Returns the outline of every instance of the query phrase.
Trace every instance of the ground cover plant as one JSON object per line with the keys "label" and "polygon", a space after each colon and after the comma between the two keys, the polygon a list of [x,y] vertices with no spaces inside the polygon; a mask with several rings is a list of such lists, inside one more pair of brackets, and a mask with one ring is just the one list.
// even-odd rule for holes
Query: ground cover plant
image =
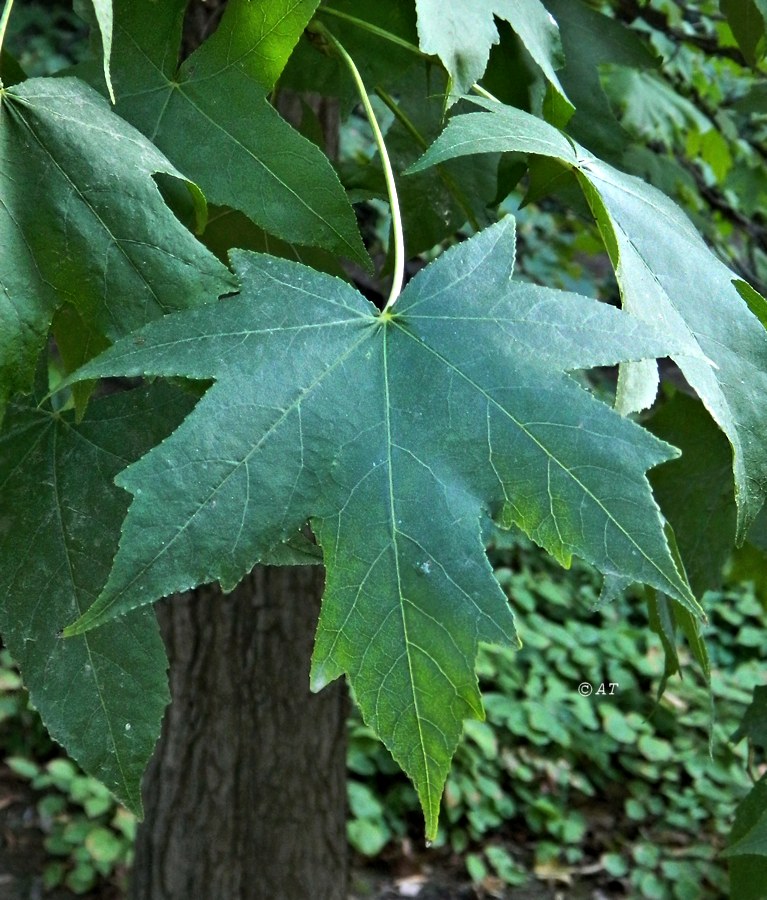
{"label": "ground cover plant", "polygon": [[[0,629],[51,735],[137,814],[142,808],[140,784],[168,702],[165,652],[151,603],[213,581],[229,592],[257,565],[324,565],[326,583],[310,668],[315,692],[345,675],[361,715],[416,787],[429,841],[437,838],[443,794],[462,733],[477,735],[484,712],[475,671],[481,643],[514,649],[525,601],[506,596],[485,554],[495,527],[519,529],[565,568],[581,558],[602,575],[601,603],[639,584],[666,656],[664,681],[681,669],[680,636],[706,680],[711,666],[700,628],[715,614],[706,601],[735,545],[750,568],[763,562],[767,359],[762,215],[754,197],[764,197],[764,10],[753,0],[707,4],[691,14],[675,3],[540,3],[372,4],[231,0],[206,32],[188,40],[194,4],[96,0],[76,6],[91,26],[92,57],[55,76],[30,77],[3,47],[0,96],[0,321],[0,505]],[[516,222],[519,197],[569,219],[565,234],[546,243],[565,271],[611,269],[603,302],[556,278],[545,280],[546,255],[527,260]],[[751,886],[763,859],[762,781],[740,811],[729,852],[735,883]],[[332,163],[330,126],[316,111],[316,94],[331,100],[336,126],[360,102],[375,145]],[[381,277],[377,280],[350,200],[372,201]],[[761,695],[757,694],[743,733],[760,746]],[[656,405],[661,373],[683,390]],[[241,896],[267,896],[272,888],[246,879]],[[708,243],[676,204],[652,182],[686,203]],[[17,9],[6,0],[0,20],[0,41]],[[297,97],[300,115],[284,110]]]}

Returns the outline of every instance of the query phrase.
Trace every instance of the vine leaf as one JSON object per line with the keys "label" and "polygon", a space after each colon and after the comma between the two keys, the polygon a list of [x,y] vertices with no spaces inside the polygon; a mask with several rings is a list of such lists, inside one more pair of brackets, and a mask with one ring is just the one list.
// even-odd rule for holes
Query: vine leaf
{"label": "vine leaf", "polygon": [[653,187],[606,164],[573,143],[553,126],[520,110],[477,99],[476,104],[489,111],[456,116],[411,171],[474,153],[517,151],[551,157],[575,172],[595,217],[615,269],[625,310],[638,318],[660,327],[674,339],[679,349],[673,357],[732,446],[738,518],[737,538],[740,542],[763,503],[767,488],[767,418],[764,398],[767,394],[767,333],[739,293],[737,276],[712,254],[681,210],[669,199]]}
{"label": "vine leaf", "polygon": [[365,717],[416,784],[426,816],[427,833],[434,837],[441,792],[464,719],[483,716],[474,668],[478,641],[513,643],[516,639],[511,611],[485,556],[481,533],[489,511],[507,526],[515,522],[566,565],[576,553],[611,576],[653,584],[696,613],[701,611],[672,559],[645,472],[677,452],[582,389],[563,371],[668,352],[668,339],[618,310],[576,295],[511,281],[514,250],[514,221],[508,218],[448,252],[410,281],[392,313],[381,315],[347,283],[288,261],[242,251],[231,254],[242,285],[241,296],[156,322],[86,365],[76,377],[154,374],[216,381],[176,433],[117,478],[134,495],[110,579],[93,607],[65,633],[77,634],[163,595],[217,578],[229,590],[272,547],[309,518],[323,552],[328,577],[311,672],[315,690],[346,672]]}
{"label": "vine leaf", "polygon": [[[350,203],[327,157],[312,143],[295,131],[266,99],[316,7],[318,0],[280,0],[266,4],[240,0],[230,2],[215,33],[179,65],[186,0],[115,0],[116,24],[113,52],[116,111],[150,138],[171,161],[200,185],[211,203],[228,206],[243,212],[266,231],[290,243],[323,248],[370,266]],[[82,73],[98,84],[101,79],[86,66]]]}
{"label": "vine leaf", "polygon": [[422,51],[439,56],[452,78],[457,91],[464,94],[482,77],[487,65],[491,46],[500,40],[493,16],[503,19],[509,23],[554,90],[565,118],[574,111],[555,72],[565,64],[558,25],[555,20],[539,0],[456,0],[448,4],[433,0],[416,0],[419,41]]}
{"label": "vine leaf", "polygon": [[231,286],[229,271],[183,227],[165,204],[151,176],[156,173],[182,177],[144,137],[112,113],[102,97],[77,79],[31,79],[0,93],[0,285],[0,415],[9,395],[31,388],[38,356],[45,344],[54,312],[66,303],[73,304],[92,332],[115,340],[160,315],[214,298]]}
{"label": "vine leaf", "polygon": [[152,610],[135,610],[120,622],[70,640],[61,639],[60,628],[87,608],[104,584],[119,540],[119,526],[128,508],[129,495],[114,485],[113,476],[168,434],[194,405],[184,393],[162,384],[93,402],[80,425],[74,425],[71,414],[59,415],[28,402],[11,404],[0,440],[0,632],[12,656],[19,664],[32,701],[50,733],[85,770],[99,779],[136,813],[141,813],[140,779],[153,750],[169,696],[166,677],[167,659]]}

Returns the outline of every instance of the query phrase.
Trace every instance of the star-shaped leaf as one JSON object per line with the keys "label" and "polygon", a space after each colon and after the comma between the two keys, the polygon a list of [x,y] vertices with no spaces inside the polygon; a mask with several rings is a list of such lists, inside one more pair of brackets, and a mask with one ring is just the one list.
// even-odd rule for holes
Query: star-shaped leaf
{"label": "star-shaped leaf", "polygon": [[187,314],[170,316],[87,364],[78,377],[147,373],[216,379],[194,411],[176,433],[117,479],[134,496],[112,574],[99,600],[70,632],[77,633],[162,595],[217,578],[229,589],[274,545],[310,518],[327,566],[327,582],[313,663],[315,689],[347,672],[363,714],[415,782],[426,814],[427,832],[434,836],[441,792],[464,718],[483,716],[474,669],[477,641],[515,642],[512,615],[485,555],[480,531],[489,511],[505,523],[515,522],[566,565],[576,553],[612,577],[652,584],[696,612],[700,610],[672,560],[645,472],[677,452],[591,396],[564,371],[668,352],[667,341],[634,318],[593,300],[513,281],[514,221],[508,218],[442,256],[411,281],[392,313],[381,315],[350,285],[297,264],[247,252],[232,254],[242,287],[240,296]]}
{"label": "star-shaped leaf", "polygon": [[117,547],[122,522],[130,496],[113,484],[114,475],[165,437],[193,406],[191,399],[178,389],[157,385],[93,402],[83,421],[76,426],[71,413],[60,415],[31,403],[11,403],[0,440],[0,628],[4,641],[19,666],[33,702],[51,734],[86,771],[98,778],[136,813],[141,813],[140,780],[158,737],[163,713],[169,698],[166,673],[167,661],[153,612],[147,609],[132,611],[123,621],[69,640],[61,639],[61,628],[88,608],[103,587]]}
{"label": "star-shaped leaf", "polygon": [[[115,30],[112,55],[117,112],[149,137],[176,166],[199,184],[210,202],[240,210],[266,231],[284,240],[301,245],[318,246],[369,265],[350,203],[326,155],[283,120],[267,98],[317,4],[317,0],[282,0],[266,3],[231,0],[216,31],[190,56],[179,65],[186,0],[115,0]],[[91,73],[98,84],[101,76]]]}
{"label": "star-shaped leaf", "polygon": [[112,113],[104,99],[81,81],[70,79],[32,79],[0,93],[0,364],[0,414],[9,395],[31,388],[38,354],[46,342],[53,313],[67,302],[76,307],[92,332],[114,340],[164,313],[193,306],[226,290],[231,283],[228,270],[187,231],[166,206],[151,176],[156,173],[182,177],[143,136]]}
{"label": "star-shaped leaf", "polygon": [[411,172],[459,156],[488,152],[525,152],[554,158],[575,172],[593,212],[616,271],[625,310],[667,332],[679,347],[674,359],[732,445],[738,515],[738,537],[741,541],[763,503],[767,488],[767,333],[740,295],[737,276],[710,251],[680,209],[657,189],[596,159],[549,124],[518,109],[478,100],[489,111],[456,116]]}

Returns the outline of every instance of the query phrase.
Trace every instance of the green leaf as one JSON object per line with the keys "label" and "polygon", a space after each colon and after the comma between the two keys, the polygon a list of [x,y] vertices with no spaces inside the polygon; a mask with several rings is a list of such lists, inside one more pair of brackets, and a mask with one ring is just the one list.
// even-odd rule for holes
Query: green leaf
{"label": "green leaf", "polygon": [[539,0],[455,0],[448,4],[433,0],[416,0],[419,41],[423,52],[439,56],[452,78],[457,91],[464,94],[481,78],[487,66],[491,46],[500,40],[493,16],[503,19],[509,23],[556,93],[562,109],[572,114],[573,107],[564,92],[555,70],[562,67],[564,60],[557,23]]}
{"label": "green leaf", "polygon": [[478,641],[514,644],[516,637],[511,612],[484,553],[482,525],[491,510],[507,525],[515,522],[566,565],[575,553],[608,573],[654,585],[701,613],[671,558],[645,470],[673,456],[675,451],[591,396],[563,371],[666,352],[667,341],[630,316],[592,300],[510,280],[514,250],[513,220],[507,219],[446,253],[411,281],[392,314],[380,315],[351,285],[293,263],[239,251],[232,256],[242,284],[241,296],[156,324],[86,365],[77,377],[147,373],[217,379],[176,434],[118,478],[134,496],[112,574],[100,598],[70,631],[75,634],[163,595],[217,578],[229,589],[274,545],[310,518],[327,566],[327,583],[311,671],[315,690],[347,672],[364,716],[417,785],[430,837],[436,832],[440,796],[464,719],[483,717],[474,668]]}
{"label": "green leaf", "polygon": [[654,470],[650,477],[654,494],[673,529],[690,583],[696,596],[721,587],[724,567],[732,552],[735,540],[736,511],[731,470],[731,456],[726,440],[700,402],[682,393],[677,393],[643,424],[656,436],[680,449],[683,456]]}
{"label": "green leaf", "polygon": [[618,157],[630,139],[614,115],[601,82],[602,67],[609,63],[637,68],[657,67],[657,61],[641,41],[636,32],[610,17],[593,10],[578,0],[545,0],[545,4],[558,23],[565,55],[566,66],[559,73],[563,85],[576,110],[567,125],[567,132],[594,152],[607,159]]}
{"label": "green leaf", "polygon": [[240,210],[266,231],[286,241],[306,246],[319,246],[369,265],[352,209],[326,155],[284,121],[266,99],[317,4],[317,0],[280,0],[266,4],[231,0],[217,30],[183,64],[178,65],[186,0],[116,0],[113,66],[118,113],[146,134],[169,159],[201,186],[210,202]]}
{"label": "green leaf", "polygon": [[87,609],[104,585],[119,540],[120,524],[128,507],[129,496],[113,484],[113,476],[163,438],[194,405],[185,394],[165,386],[154,386],[95,401],[80,426],[73,423],[71,414],[62,416],[32,404],[11,403],[0,442],[0,627],[4,641],[20,667],[31,698],[51,734],[86,771],[103,781],[132,811],[141,812],[140,779],[159,735],[161,720],[169,698],[166,675],[167,660],[152,610],[136,610],[119,623],[64,641],[59,632],[67,622]]}
{"label": "green leaf", "polygon": [[590,204],[616,272],[625,310],[647,322],[663,328],[682,348],[672,356],[732,445],[738,515],[737,538],[741,541],[762,504],[767,490],[767,420],[763,398],[767,393],[767,335],[759,320],[752,314],[733,283],[737,277],[711,253],[680,209],[653,187],[602,162],[569,141],[558,129],[522,111],[482,100],[474,101],[490,111],[457,116],[410,172],[459,156],[490,152],[525,152],[554,158],[575,172]]}
{"label": "green leaf", "polygon": [[746,736],[752,745],[763,750],[767,750],[767,686],[756,685],[754,689],[754,693],[751,703],[744,714],[740,725],[737,730],[732,736],[731,740],[736,744]]}
{"label": "green leaf", "polygon": [[32,79],[0,93],[0,303],[0,414],[10,394],[30,389],[39,352],[44,347],[54,312],[66,302],[73,304],[91,332],[114,340],[167,312],[194,306],[231,288],[228,271],[182,227],[165,204],[151,176],[156,172],[182,177],[147,140],[113,113],[98,94],[77,79]]}
{"label": "green leaf", "polygon": [[[728,846],[722,853],[722,857],[732,857],[767,856],[767,776],[762,776],[738,806]],[[756,894],[749,892],[743,894],[744,897],[764,897],[763,893]],[[764,868],[764,859],[760,863]],[[761,886],[765,885],[762,879]]]}
{"label": "green leaf", "polygon": [[752,66],[756,66],[764,56],[767,48],[766,40],[767,20],[767,0],[720,0],[720,7],[722,12],[726,17],[735,38],[746,61]]}

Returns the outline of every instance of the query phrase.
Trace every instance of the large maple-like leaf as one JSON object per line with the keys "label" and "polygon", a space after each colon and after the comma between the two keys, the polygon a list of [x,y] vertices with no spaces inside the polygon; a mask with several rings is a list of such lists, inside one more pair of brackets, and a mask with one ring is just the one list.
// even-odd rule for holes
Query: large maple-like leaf
{"label": "large maple-like leaf", "polygon": [[0,630],[5,644],[20,666],[27,688],[51,735],[89,772],[104,782],[118,797],[136,812],[141,812],[140,779],[158,736],[168,695],[165,652],[152,610],[132,611],[124,620],[70,640],[62,640],[60,631],[70,620],[87,609],[104,585],[118,544],[121,523],[130,497],[113,483],[114,475],[165,437],[194,405],[187,395],[162,384],[93,402],[83,421],[76,426],[70,414],[60,415],[31,403],[11,403],[0,440]]}
{"label": "large maple-like leaf", "polygon": [[156,173],[182,177],[142,135],[113,114],[101,96],[76,79],[34,79],[0,92],[0,354],[0,416],[6,399],[14,392],[31,388],[38,354],[45,344],[54,311],[68,301],[79,311],[91,331],[114,340],[167,312],[193,306],[226,290],[230,282],[228,270],[187,231],[166,206],[151,176]]}
{"label": "large maple-like leaf", "polygon": [[767,487],[767,334],[738,291],[739,278],[712,253],[681,210],[657,189],[598,160],[552,126],[520,110],[479,100],[488,111],[456,116],[412,171],[456,157],[476,153],[514,151],[551,157],[575,172],[594,214],[614,266],[626,311],[665,330],[679,346],[673,357],[731,443],[738,508],[738,536],[740,540],[762,505]]}
{"label": "large maple-like leaf", "polygon": [[283,0],[267,3],[231,0],[215,33],[180,65],[179,59],[186,0],[116,0],[113,51],[113,73],[118,113],[149,137],[180,169],[200,184],[210,202],[238,209],[271,234],[295,244],[319,246],[369,265],[352,209],[327,157],[283,120],[267,98],[300,35],[315,10],[318,0]]}
{"label": "large maple-like leaf", "polygon": [[464,718],[482,716],[474,665],[478,641],[514,642],[512,613],[484,554],[481,532],[487,512],[518,525],[565,564],[577,553],[611,576],[652,584],[698,613],[698,606],[672,560],[645,472],[677,452],[581,389],[565,370],[666,353],[667,341],[630,316],[593,300],[513,281],[514,223],[509,218],[445,254],[410,282],[392,314],[380,315],[351,285],[294,263],[242,251],[232,254],[242,285],[241,296],[186,314],[170,316],[84,366],[79,377],[150,373],[216,380],[184,424],[170,438],[117,478],[134,495],[113,570],[101,598],[70,631],[75,634],[162,595],[217,578],[229,589],[276,543],[310,518],[327,566],[327,582],[313,663],[315,688],[347,672],[363,713],[417,785],[431,836],[435,833],[440,795]]}
{"label": "large maple-like leaf", "polygon": [[557,23],[539,0],[454,0],[448,4],[433,0],[417,0],[419,44],[424,52],[439,56],[450,74],[459,92],[466,92],[482,77],[487,65],[491,46],[500,40],[494,20],[495,16],[508,21],[557,94],[564,114],[572,113],[573,107],[567,98],[555,71],[565,63]]}

